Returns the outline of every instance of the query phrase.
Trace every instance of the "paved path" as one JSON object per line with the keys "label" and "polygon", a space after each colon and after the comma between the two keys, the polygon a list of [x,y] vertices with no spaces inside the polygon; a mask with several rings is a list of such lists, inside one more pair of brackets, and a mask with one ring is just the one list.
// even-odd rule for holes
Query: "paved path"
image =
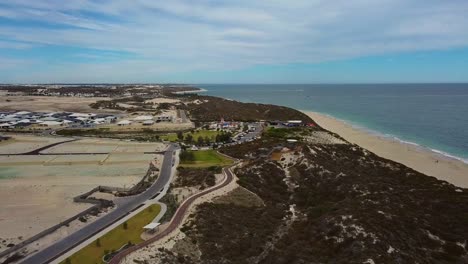
{"label": "paved path", "polygon": [[222,183],[214,187],[201,192],[194,195],[185,200],[182,205],[178,208],[169,225],[166,229],[157,235],[152,238],[132,247],[125,250],[119,253],[112,258],[109,264],[118,264],[128,255],[133,252],[151,244],[160,239],[164,237],[174,231],[182,222],[187,211],[192,203],[198,198],[213,191],[220,189],[228,185],[233,179],[232,173],[229,168],[223,168],[226,178]]}
{"label": "paved path", "polygon": [[187,123],[191,121],[187,118],[186,113],[184,110],[179,110],[180,117],[182,121],[182,123]]}
{"label": "paved path", "polygon": [[145,191],[117,207],[116,209],[98,219],[72,234],[20,262],[24,264],[42,264],[49,263],[58,257],[81,243],[130,213],[142,204],[153,197],[165,187],[171,177],[174,155],[178,147],[175,145],[171,144],[164,154],[164,158],[161,169],[160,175],[152,186]]}

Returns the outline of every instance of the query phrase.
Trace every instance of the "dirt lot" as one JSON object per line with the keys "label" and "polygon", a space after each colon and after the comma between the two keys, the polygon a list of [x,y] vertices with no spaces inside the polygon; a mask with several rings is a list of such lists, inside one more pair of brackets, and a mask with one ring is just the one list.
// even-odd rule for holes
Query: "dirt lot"
{"label": "dirt lot", "polygon": [[[50,112],[60,111],[79,112],[97,112],[97,110],[90,107],[89,104],[94,103],[99,100],[108,100],[107,98],[95,97],[86,98],[80,97],[62,97],[40,96],[3,96],[0,100],[0,110],[7,111],[21,110],[27,111]],[[107,112],[116,112],[111,110],[104,110]],[[98,110],[101,112],[103,110]]]}
{"label": "dirt lot", "polygon": [[[150,162],[154,162],[158,167],[161,163],[163,155],[155,154],[143,154],[148,151],[159,151],[164,149],[164,145],[157,143],[143,143],[96,139],[85,139],[56,146],[48,150],[52,155],[9,155],[0,156],[0,226],[0,238],[15,243],[31,236],[89,207],[89,204],[77,204],[72,201],[73,197],[90,190],[99,185],[122,187],[130,187],[135,184],[145,175]],[[15,136],[13,140],[0,144],[0,152],[5,154],[14,151],[18,153],[44,146],[51,143],[63,140],[65,138],[55,138],[24,136]],[[110,154],[60,155],[54,155],[53,153],[99,152],[110,152]]]}
{"label": "dirt lot", "polygon": [[10,140],[0,142],[0,154],[12,154],[28,152],[41,147],[58,142],[69,140],[71,138],[67,138],[59,137],[61,138],[45,137],[40,137],[36,136],[24,135],[8,134],[8,136],[15,136]]}

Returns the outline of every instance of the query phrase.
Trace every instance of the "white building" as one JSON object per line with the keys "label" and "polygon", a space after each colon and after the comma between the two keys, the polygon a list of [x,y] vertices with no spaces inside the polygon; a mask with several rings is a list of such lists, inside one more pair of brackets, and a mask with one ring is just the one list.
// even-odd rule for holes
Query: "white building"
{"label": "white building", "polygon": [[152,120],[145,120],[147,121],[143,121],[143,125],[145,126],[149,126],[154,124],[155,122]]}
{"label": "white building", "polygon": [[128,120],[124,120],[120,121],[116,124],[119,126],[126,126],[132,124],[132,121]]}
{"label": "white building", "polygon": [[140,115],[142,116],[138,116],[133,119],[134,121],[141,122],[151,120],[153,120],[153,116],[149,115]]}

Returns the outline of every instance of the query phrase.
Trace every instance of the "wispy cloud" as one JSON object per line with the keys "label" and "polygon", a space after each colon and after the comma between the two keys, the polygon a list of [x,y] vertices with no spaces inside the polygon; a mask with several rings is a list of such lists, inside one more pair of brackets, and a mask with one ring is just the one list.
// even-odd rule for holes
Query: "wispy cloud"
{"label": "wispy cloud", "polygon": [[[124,57],[95,65],[100,55],[78,53],[71,56],[91,59],[88,65],[67,61],[69,72],[65,69],[59,72],[64,76],[69,76],[80,67],[80,77],[95,78],[96,71],[106,72],[105,77],[111,77],[113,73],[130,77],[127,67],[132,66],[130,73],[137,78],[143,77],[147,79],[169,73],[199,70],[241,69],[263,64],[314,63],[355,58],[364,56],[427,50],[440,50],[468,46],[468,0],[441,1],[437,0],[353,0],[342,0],[326,1],[318,0],[272,1],[263,0],[215,1],[202,0],[198,1],[180,0],[165,1],[143,0],[128,1],[124,0],[72,0],[68,1],[46,0],[41,1],[13,0],[0,5],[0,19],[6,23],[0,23],[0,56],[9,57],[8,50],[21,48],[30,49],[44,45],[65,46],[135,54],[139,59]],[[57,72],[41,71],[37,77],[47,78],[57,76]],[[51,69],[61,68],[57,65],[50,65]]]}

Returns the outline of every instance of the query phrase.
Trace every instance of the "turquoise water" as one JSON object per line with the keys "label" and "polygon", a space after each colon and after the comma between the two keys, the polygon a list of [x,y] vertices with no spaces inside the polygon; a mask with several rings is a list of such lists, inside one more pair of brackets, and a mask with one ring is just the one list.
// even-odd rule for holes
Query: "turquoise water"
{"label": "turquoise water", "polygon": [[204,94],[222,97],[247,102],[268,103],[292,107],[297,109],[308,110],[324,113],[346,121],[352,124],[379,134],[434,150],[449,156],[453,156],[468,162],[468,84],[400,84],[306,85],[205,85],[197,86],[209,90]]}

